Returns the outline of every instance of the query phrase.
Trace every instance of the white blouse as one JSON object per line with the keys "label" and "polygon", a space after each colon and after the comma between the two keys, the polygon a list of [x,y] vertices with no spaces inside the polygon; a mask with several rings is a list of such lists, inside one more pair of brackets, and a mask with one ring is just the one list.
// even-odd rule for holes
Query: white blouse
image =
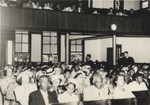
{"label": "white blouse", "polygon": [[65,93],[58,95],[58,99],[59,103],[63,103],[72,102],[78,102],[79,100],[79,96],[74,94],[74,93],[71,95],[70,96],[67,92],[63,92]]}

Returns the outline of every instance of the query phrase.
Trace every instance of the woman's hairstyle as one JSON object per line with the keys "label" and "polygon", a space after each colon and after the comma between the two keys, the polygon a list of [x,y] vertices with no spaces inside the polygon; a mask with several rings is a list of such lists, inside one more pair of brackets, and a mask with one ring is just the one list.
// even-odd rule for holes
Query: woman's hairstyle
{"label": "woman's hairstyle", "polygon": [[137,80],[135,79],[141,76],[142,77],[144,77],[143,74],[139,73],[135,73],[133,76],[133,80]]}
{"label": "woman's hairstyle", "polygon": [[119,77],[123,77],[124,81],[126,82],[125,76],[120,74],[118,75],[114,78],[112,82],[114,86],[118,85],[115,83],[117,82]]}
{"label": "woman's hairstyle", "polygon": [[76,90],[76,84],[72,82],[70,82],[66,84],[66,87],[70,86],[68,85],[73,85]]}

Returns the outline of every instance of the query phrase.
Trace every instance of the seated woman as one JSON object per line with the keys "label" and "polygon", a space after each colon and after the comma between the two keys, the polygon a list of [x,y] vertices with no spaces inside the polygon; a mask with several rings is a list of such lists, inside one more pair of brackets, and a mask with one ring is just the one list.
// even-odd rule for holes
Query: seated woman
{"label": "seated woman", "polygon": [[120,99],[131,98],[135,98],[135,97],[132,93],[128,87],[126,82],[125,81],[125,77],[122,75],[118,75],[115,80],[116,86],[114,88],[113,95],[113,99]]}
{"label": "seated woman", "polygon": [[[129,87],[131,91],[147,91],[148,89],[145,83],[143,78],[143,74],[139,73],[135,73],[133,76],[133,80],[135,80],[133,82],[129,83],[128,87]],[[133,87],[134,87],[134,88],[133,89]]]}
{"label": "seated woman", "polygon": [[66,85],[66,91],[63,93],[58,95],[58,99],[59,103],[63,103],[72,102],[78,102],[79,100],[79,96],[78,95],[74,95],[76,94],[74,93],[76,88],[76,85],[74,83],[70,82]]}

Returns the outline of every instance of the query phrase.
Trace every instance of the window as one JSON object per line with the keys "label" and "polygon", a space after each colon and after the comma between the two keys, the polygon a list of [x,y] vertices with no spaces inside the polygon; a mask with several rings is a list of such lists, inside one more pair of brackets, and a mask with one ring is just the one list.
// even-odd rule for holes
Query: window
{"label": "window", "polygon": [[44,31],[43,34],[43,56],[42,54],[43,58],[43,62],[56,61],[58,61],[57,44],[57,33],[56,32]]}
{"label": "window", "polygon": [[15,61],[24,62],[28,62],[29,60],[29,32],[25,30],[16,30],[15,35]]}
{"label": "window", "polygon": [[140,5],[141,5],[141,9],[145,9],[149,8],[149,0],[141,0]]}
{"label": "window", "polygon": [[83,61],[84,53],[83,54],[84,50],[83,52],[84,48],[84,43],[83,42],[85,41],[81,40],[71,40],[70,43],[70,60],[71,62],[75,60],[75,59],[78,60]]}

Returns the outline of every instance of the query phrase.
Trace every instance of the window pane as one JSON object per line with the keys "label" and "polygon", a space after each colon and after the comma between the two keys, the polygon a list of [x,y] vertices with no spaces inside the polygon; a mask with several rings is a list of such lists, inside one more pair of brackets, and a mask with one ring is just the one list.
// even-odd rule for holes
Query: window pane
{"label": "window pane", "polygon": [[53,42],[55,44],[57,44],[57,37],[52,38],[54,39]]}
{"label": "window pane", "polygon": [[71,45],[71,51],[76,51],[76,45]]}
{"label": "window pane", "polygon": [[50,43],[50,38],[48,37],[43,37],[43,43]]}
{"label": "window pane", "polygon": [[22,44],[22,52],[28,52],[28,44]]}
{"label": "window pane", "polygon": [[19,30],[16,30],[16,33],[21,33],[23,31]]}
{"label": "window pane", "polygon": [[43,45],[43,53],[49,54],[50,52],[50,45]]}
{"label": "window pane", "polygon": [[82,51],[82,46],[81,45],[77,45],[77,51]]}
{"label": "window pane", "polygon": [[55,32],[51,32],[51,36],[57,36],[57,33]]}
{"label": "window pane", "polygon": [[28,34],[28,31],[22,31],[23,34]]}
{"label": "window pane", "polygon": [[15,38],[16,42],[21,42],[21,35],[17,34]]}
{"label": "window pane", "polygon": [[81,40],[77,40],[77,44],[82,44],[82,41]]}
{"label": "window pane", "polygon": [[28,35],[23,35],[23,43],[28,43]]}
{"label": "window pane", "polygon": [[71,44],[76,44],[76,41],[71,41]]}
{"label": "window pane", "polygon": [[16,48],[16,52],[21,52],[21,44],[16,44],[15,48],[16,46],[15,50]]}
{"label": "window pane", "polygon": [[53,47],[51,49],[54,54],[57,54],[57,45],[53,45]]}
{"label": "window pane", "polygon": [[50,36],[50,33],[45,31],[43,32],[43,36]]}

